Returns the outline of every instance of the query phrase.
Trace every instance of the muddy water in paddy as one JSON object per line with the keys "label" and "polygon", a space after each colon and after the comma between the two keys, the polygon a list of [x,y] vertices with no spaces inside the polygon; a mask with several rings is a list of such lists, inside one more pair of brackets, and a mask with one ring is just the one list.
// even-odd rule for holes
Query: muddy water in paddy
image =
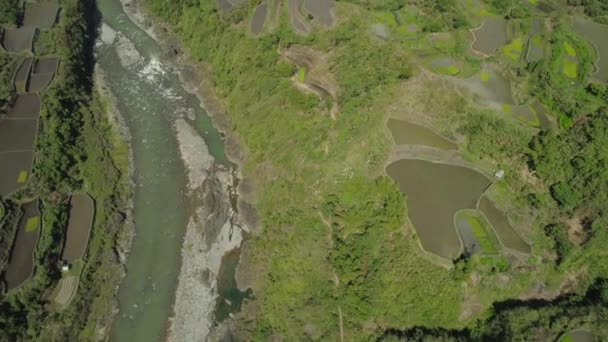
{"label": "muddy water in paddy", "polygon": [[430,162],[412,159],[403,159],[388,165],[386,171],[399,185],[400,190],[407,196],[407,214],[417,233],[424,249],[443,257],[450,259],[456,258],[461,251],[461,242],[454,224],[454,214],[463,209],[475,209],[477,201],[481,195],[490,184],[490,180],[484,175],[470,168]]}
{"label": "muddy water in paddy", "polygon": [[604,82],[608,82],[608,25],[603,25],[578,17],[573,17],[573,25],[575,30],[592,44],[595,48],[599,58],[596,63],[596,70],[593,75],[596,78]]}
{"label": "muddy water in paddy", "polygon": [[494,229],[497,235],[504,247],[519,251],[525,253],[531,253],[531,246],[523,240],[510,224],[508,218],[501,210],[496,207],[494,203],[485,196],[483,196],[479,203],[479,209],[486,217]]}
{"label": "muddy water in paddy", "polygon": [[262,3],[256,7],[255,11],[251,20],[251,24],[250,29],[252,33],[257,34],[261,32],[263,28],[267,13],[267,5],[266,3]]}
{"label": "muddy water in paddy", "polygon": [[4,276],[7,287],[10,290],[19,286],[29,278],[33,271],[33,253],[37,243],[39,234],[39,229],[38,225],[34,230],[32,226],[28,232],[26,228],[29,219],[34,219],[39,217],[38,208],[38,200],[27,203],[22,206],[23,211],[23,215],[20,220],[13,247],[12,247],[8,265]]}
{"label": "muddy water in paddy", "polygon": [[187,120],[205,140],[211,154],[218,162],[226,162],[223,142],[197,97],[186,92],[174,70],[162,62],[163,52],[156,42],[130,20],[123,11],[119,0],[99,0],[98,5],[104,22],[109,28],[102,37],[105,41],[97,47],[98,63],[105,76],[105,80],[116,100],[116,107],[124,118],[129,129],[133,154],[134,178],[133,218],[136,232],[126,264],[127,274],[120,287],[118,298],[120,312],[116,315],[111,332],[111,341],[159,341],[165,338],[169,323],[180,266],[182,242],[192,201],[186,192],[187,180],[173,126],[177,119]]}
{"label": "muddy water in paddy", "polygon": [[454,143],[433,132],[431,129],[405,121],[393,119],[389,119],[387,125],[390,130],[394,140],[399,145],[403,144],[424,145],[447,150],[457,150],[458,146]]}
{"label": "muddy water in paddy", "polygon": [[506,22],[504,18],[486,18],[481,27],[472,31],[475,37],[475,41],[472,45],[473,49],[478,51],[486,55],[493,55],[497,49],[503,46],[507,43]]}
{"label": "muddy water in paddy", "polygon": [[70,203],[71,206],[69,216],[69,220],[67,230],[67,235],[62,258],[69,263],[72,263],[78,259],[83,257],[88,243],[90,229],[93,221],[94,211],[94,204],[92,199],[86,194],[81,193],[72,195]]}

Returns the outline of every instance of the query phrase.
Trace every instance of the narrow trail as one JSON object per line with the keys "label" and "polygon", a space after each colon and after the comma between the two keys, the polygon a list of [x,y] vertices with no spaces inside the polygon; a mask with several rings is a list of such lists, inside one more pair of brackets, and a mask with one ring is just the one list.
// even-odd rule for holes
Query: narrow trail
{"label": "narrow trail", "polygon": [[342,307],[338,306],[339,319],[340,325],[340,341],[343,342],[344,340],[343,323],[341,308]]}

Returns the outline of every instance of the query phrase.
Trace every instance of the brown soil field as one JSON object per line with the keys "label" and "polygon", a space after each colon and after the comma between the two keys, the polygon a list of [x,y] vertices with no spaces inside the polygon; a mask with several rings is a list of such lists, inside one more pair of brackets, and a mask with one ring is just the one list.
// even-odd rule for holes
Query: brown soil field
{"label": "brown soil field", "polygon": [[39,94],[20,94],[16,99],[11,108],[7,114],[8,119],[38,119],[41,106]]}
{"label": "brown soil field", "polygon": [[39,217],[38,208],[38,201],[36,200],[23,205],[24,214],[20,220],[18,229],[14,244],[11,253],[6,271],[4,275],[4,279],[9,290],[13,289],[21,285],[29,278],[33,271],[34,265],[33,255],[38,239],[40,230],[39,227],[33,231],[26,231],[26,224],[29,219]]}
{"label": "brown soil field", "polygon": [[22,152],[0,153],[0,165],[3,165],[0,169],[0,196],[3,197],[22,187],[24,182],[20,182],[19,178],[24,176],[23,172],[26,172],[26,182],[30,175],[34,156],[33,151],[26,151]]}
{"label": "brown soil field", "polygon": [[25,59],[20,66],[15,76],[14,83],[17,93],[21,93],[25,92],[26,87],[31,69],[33,58],[30,57]]}
{"label": "brown soil field", "polygon": [[23,25],[27,27],[32,27],[43,28],[47,29],[52,28],[56,21],[60,9],[59,5],[54,3],[48,2],[40,2],[38,3],[26,3],[24,17],[23,21]]}
{"label": "brown soil field", "polygon": [[37,131],[37,120],[2,119],[0,119],[0,152],[8,152],[17,151],[32,150]]}
{"label": "brown soil field", "polygon": [[34,28],[22,27],[24,28],[12,29],[5,29],[2,42],[3,47],[8,51],[13,52],[19,52],[24,50],[31,51],[35,30]]}
{"label": "brown soil field", "polygon": [[71,200],[71,205],[69,221],[67,231],[67,236],[62,258],[69,263],[73,263],[74,261],[83,257],[85,253],[94,216],[94,204],[92,199],[86,194],[73,194]]}

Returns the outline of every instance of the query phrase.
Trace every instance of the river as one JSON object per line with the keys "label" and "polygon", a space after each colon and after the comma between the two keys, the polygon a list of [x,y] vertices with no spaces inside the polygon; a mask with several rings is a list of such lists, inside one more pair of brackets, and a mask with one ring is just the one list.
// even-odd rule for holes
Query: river
{"label": "river", "polygon": [[114,97],[115,103],[129,130],[133,155],[134,183],[133,213],[136,235],[132,243],[126,266],[127,274],[120,287],[118,295],[119,311],[115,318],[111,331],[111,340],[116,341],[158,341],[167,337],[181,263],[182,244],[188,223],[193,210],[192,197],[188,188],[188,170],[180,156],[180,145],[175,132],[176,122],[187,123],[196,133],[202,137],[215,161],[226,162],[223,140],[220,133],[214,128],[208,115],[202,108],[199,99],[185,90],[174,68],[163,62],[161,48],[155,41],[129,19],[124,12],[119,0],[99,0],[98,6],[101,13],[104,27],[101,41],[97,48],[98,65],[103,72],[105,81]]}

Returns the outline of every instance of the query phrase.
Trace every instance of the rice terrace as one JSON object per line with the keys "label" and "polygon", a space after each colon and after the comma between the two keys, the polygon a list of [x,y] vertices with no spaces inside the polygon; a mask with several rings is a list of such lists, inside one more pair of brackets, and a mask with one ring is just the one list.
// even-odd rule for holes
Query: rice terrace
{"label": "rice terrace", "polygon": [[[44,266],[39,263],[37,252],[40,243],[47,244],[43,233],[45,212],[39,210],[48,206],[48,202],[36,198],[38,183],[33,175],[38,156],[36,149],[41,119],[40,114],[45,104],[45,92],[52,84],[60,68],[60,56],[54,54],[36,55],[33,46],[47,34],[58,29],[56,24],[59,19],[60,7],[57,2],[22,2],[15,10],[22,11],[22,18],[3,26],[1,40],[4,51],[0,51],[0,56],[12,62],[1,67],[10,75],[1,86],[9,91],[0,94],[0,148],[0,195],[2,211],[0,218],[0,226],[3,230],[0,240],[8,252],[2,263],[3,292],[7,295],[18,296],[21,290]],[[64,309],[75,292],[84,263],[84,259],[94,215],[94,206],[91,198],[84,194],[74,194],[69,222],[65,227],[67,239],[63,255],[69,264],[64,267],[68,270],[73,269],[66,278],[58,281],[59,287],[65,287],[58,300]],[[55,42],[44,42],[51,45]]]}

